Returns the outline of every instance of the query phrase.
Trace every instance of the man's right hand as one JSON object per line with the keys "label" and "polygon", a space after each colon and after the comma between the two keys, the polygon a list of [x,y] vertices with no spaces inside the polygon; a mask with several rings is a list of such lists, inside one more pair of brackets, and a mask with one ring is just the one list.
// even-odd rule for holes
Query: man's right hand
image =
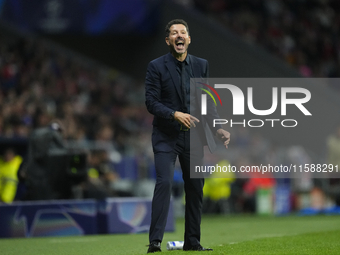
{"label": "man's right hand", "polygon": [[178,122],[183,126],[184,126],[189,129],[190,129],[191,126],[196,127],[195,123],[197,122],[201,122],[197,118],[189,114],[177,111],[174,114],[174,119]]}

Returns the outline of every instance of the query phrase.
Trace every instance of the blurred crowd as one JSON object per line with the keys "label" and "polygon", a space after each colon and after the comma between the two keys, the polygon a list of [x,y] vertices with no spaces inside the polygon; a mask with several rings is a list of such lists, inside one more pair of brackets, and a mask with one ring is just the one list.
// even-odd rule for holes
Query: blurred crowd
{"label": "blurred crowd", "polygon": [[[20,137],[27,137],[32,129],[45,126],[53,119],[58,118],[63,122],[65,129],[65,139],[85,142],[88,140],[109,141],[115,144],[115,148],[122,153],[139,146],[129,147],[136,139],[140,132],[147,131],[149,126],[151,117],[146,113],[145,107],[141,107],[144,103],[143,95],[144,87],[142,82],[137,82],[129,77],[114,70],[103,67],[89,61],[84,61],[64,51],[45,46],[44,41],[25,38],[14,38],[0,37],[0,44],[0,136],[13,138]],[[131,132],[136,136],[131,142]]]}
{"label": "blurred crowd", "polygon": [[[247,43],[259,45],[270,51],[274,55],[284,60],[290,65],[294,67],[305,77],[340,77],[340,16],[338,15],[340,11],[340,2],[335,0],[207,0],[187,0],[177,2],[191,8],[195,8],[221,23]],[[339,86],[334,86],[335,89],[340,90]]]}
{"label": "blurred crowd", "polygon": [[[107,176],[106,171],[115,172],[115,176],[119,176],[114,166],[120,163],[125,156],[131,155],[139,161],[141,166],[146,164],[142,162],[151,155],[150,127],[152,118],[144,106],[144,83],[134,80],[130,77],[115,70],[106,67],[54,45],[41,39],[6,35],[0,37],[0,139],[9,139],[16,140],[29,138],[32,131],[48,126],[53,120],[58,119],[63,125],[63,138],[69,148],[82,148],[87,150],[89,154],[89,168],[93,170],[93,165],[97,166],[97,174],[90,171],[89,177]],[[136,171],[137,177],[149,177],[137,175],[141,173],[147,175],[145,171]],[[105,164],[109,169],[101,170]],[[123,165],[121,171],[127,168]]]}

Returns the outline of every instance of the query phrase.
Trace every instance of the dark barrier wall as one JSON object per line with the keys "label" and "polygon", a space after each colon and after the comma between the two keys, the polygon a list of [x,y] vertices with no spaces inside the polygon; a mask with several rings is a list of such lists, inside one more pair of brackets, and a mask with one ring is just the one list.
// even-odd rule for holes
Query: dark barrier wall
{"label": "dark barrier wall", "polygon": [[[15,202],[11,204],[0,204],[0,238],[36,237],[49,236],[72,236],[100,234],[127,233],[140,233],[147,232],[150,227],[151,217],[151,199],[145,198],[109,198],[99,201],[90,199],[82,200],[67,200],[35,201]],[[165,231],[172,232],[175,230],[173,204],[171,201]]]}

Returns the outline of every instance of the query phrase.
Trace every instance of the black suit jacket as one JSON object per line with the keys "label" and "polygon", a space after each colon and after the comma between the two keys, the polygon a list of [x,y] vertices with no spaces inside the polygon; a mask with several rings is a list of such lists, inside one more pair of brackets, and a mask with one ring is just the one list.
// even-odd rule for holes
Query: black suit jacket
{"label": "black suit jacket", "polygon": [[[172,151],[176,143],[180,130],[180,124],[176,121],[171,120],[171,111],[183,111],[182,107],[184,99],[182,98],[181,85],[178,80],[178,75],[176,71],[176,65],[170,52],[150,62],[147,69],[145,84],[145,89],[146,105],[149,112],[154,115],[152,141],[154,153],[160,151],[165,152]],[[207,97],[207,116],[194,116],[201,120],[202,130],[201,139],[203,139],[203,144],[207,144],[212,153],[216,148],[216,144],[213,135],[220,126],[216,127],[212,127],[213,119],[219,119],[214,103],[211,98]],[[193,74],[195,78],[201,78],[205,83],[209,72],[208,61],[204,59],[188,54]],[[202,90],[196,88],[196,97],[198,101],[197,109],[201,109],[201,105],[200,101]]]}

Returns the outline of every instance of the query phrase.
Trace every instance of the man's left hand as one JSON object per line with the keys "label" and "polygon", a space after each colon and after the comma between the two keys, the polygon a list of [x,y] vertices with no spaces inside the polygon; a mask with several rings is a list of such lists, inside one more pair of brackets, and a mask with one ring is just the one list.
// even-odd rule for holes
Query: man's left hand
{"label": "man's left hand", "polygon": [[222,140],[225,147],[228,148],[228,145],[230,141],[230,133],[227,131],[221,128],[217,130],[216,134],[219,139]]}

